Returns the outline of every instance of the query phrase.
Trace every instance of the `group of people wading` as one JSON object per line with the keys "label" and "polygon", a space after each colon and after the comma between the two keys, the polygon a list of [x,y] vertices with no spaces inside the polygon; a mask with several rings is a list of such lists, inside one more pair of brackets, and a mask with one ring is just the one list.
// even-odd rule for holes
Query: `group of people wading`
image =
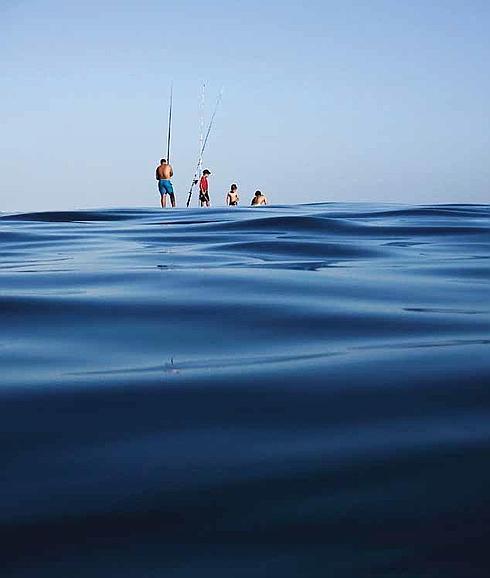
{"label": "group of people wading", "polygon": [[[165,208],[167,203],[167,195],[169,196],[172,208],[176,206],[175,195],[171,179],[173,176],[173,170],[171,164],[165,159],[161,159],[160,165],[156,169],[156,178],[160,195],[161,208]],[[204,169],[199,180],[199,202],[201,207],[210,207],[209,185],[208,178],[212,173],[207,169]],[[232,184],[226,198],[226,205],[231,206],[238,206],[239,200],[238,188],[236,184]],[[260,191],[256,191],[254,196],[251,201],[251,206],[267,205],[267,199]],[[196,180],[193,184],[197,184]]]}

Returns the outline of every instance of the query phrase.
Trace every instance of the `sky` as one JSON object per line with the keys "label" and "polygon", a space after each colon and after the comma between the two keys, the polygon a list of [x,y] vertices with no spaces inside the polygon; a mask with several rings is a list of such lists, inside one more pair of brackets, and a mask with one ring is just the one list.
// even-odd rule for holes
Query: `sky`
{"label": "sky", "polygon": [[170,83],[174,88],[171,161],[178,204],[183,205],[198,160],[201,86],[206,83],[205,113],[208,120],[220,89],[223,96],[204,157],[204,167],[211,169],[210,188],[212,205],[223,205],[230,183],[237,182],[242,200],[248,204],[256,189],[262,190],[273,204],[343,201],[414,203],[488,203],[490,198],[490,34],[490,2],[477,0],[303,0],[174,0],[84,0],[0,0],[0,212],[107,207],[148,207],[160,205],[154,173],[161,156],[165,156]]}

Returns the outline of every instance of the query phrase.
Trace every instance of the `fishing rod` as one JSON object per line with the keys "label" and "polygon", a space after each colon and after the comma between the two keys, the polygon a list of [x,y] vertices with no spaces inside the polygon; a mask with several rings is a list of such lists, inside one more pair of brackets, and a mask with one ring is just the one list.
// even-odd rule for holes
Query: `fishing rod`
{"label": "fishing rod", "polygon": [[167,147],[167,158],[166,156],[167,163],[170,163],[170,156],[171,134],[172,113],[173,103],[173,84],[171,84],[170,93],[169,113],[168,124]]}
{"label": "fishing rod", "polygon": [[222,98],[223,91],[222,89],[218,95],[213,113],[210,120],[204,140],[203,140],[199,155],[197,166],[190,188],[187,201],[186,207],[189,207],[193,191],[194,186],[197,184],[203,156],[214,121],[218,108]]}
{"label": "fishing rod", "polygon": [[[202,149],[204,140],[205,122],[205,113],[206,91],[206,84],[207,83],[203,82],[201,91],[200,114],[200,124],[199,147],[199,152]],[[200,174],[202,170],[202,158],[200,158],[199,165],[197,172]]]}

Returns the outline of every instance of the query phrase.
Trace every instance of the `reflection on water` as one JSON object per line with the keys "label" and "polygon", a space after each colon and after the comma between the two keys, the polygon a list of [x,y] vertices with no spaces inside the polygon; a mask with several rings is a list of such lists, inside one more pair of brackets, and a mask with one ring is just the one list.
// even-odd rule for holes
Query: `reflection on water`
{"label": "reflection on water", "polygon": [[168,211],[144,210],[82,211],[0,215],[0,403],[3,466],[0,478],[0,521],[2,577],[167,578],[209,577],[354,578],[481,578],[488,576],[490,419],[489,207],[480,205],[426,206],[317,204],[308,206]]}

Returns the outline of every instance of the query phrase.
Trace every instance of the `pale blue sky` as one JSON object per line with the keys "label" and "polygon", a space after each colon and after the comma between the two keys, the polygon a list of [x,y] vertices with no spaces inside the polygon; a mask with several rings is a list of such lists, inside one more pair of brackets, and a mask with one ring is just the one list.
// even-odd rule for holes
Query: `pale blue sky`
{"label": "pale blue sky", "polygon": [[246,202],[259,187],[276,203],[335,201],[454,202],[490,202],[490,39],[490,2],[474,0],[269,1],[208,0],[134,1],[0,0],[0,211],[117,206],[150,206],[159,204],[153,168],[165,151],[169,83],[174,80],[173,161],[178,202],[183,204],[198,155],[200,83],[207,81],[207,111],[209,115],[221,85],[225,92],[204,160],[212,171],[211,194],[215,205],[222,204],[230,183],[236,181]]}

